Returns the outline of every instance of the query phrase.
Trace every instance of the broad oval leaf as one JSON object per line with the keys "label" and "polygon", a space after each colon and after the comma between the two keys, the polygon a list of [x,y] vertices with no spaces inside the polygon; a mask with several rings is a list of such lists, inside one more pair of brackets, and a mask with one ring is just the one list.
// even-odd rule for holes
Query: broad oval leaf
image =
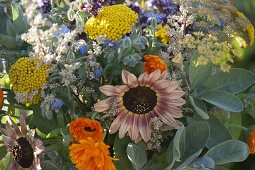
{"label": "broad oval leaf", "polygon": [[195,99],[191,96],[189,96],[189,97],[191,104],[194,108],[197,113],[204,119],[209,119],[209,116],[208,116],[206,108],[203,102],[203,101]]}
{"label": "broad oval leaf", "polygon": [[239,68],[232,68],[234,69],[230,69],[229,73],[219,72],[213,75],[209,78],[205,84],[209,89],[210,90],[218,90],[228,92],[234,94],[240,93],[252,85],[255,81],[255,74],[247,70]]}
{"label": "broad oval leaf", "polygon": [[[208,121],[210,128],[210,136],[208,141],[206,145],[207,148],[209,149],[225,141],[231,140],[232,138],[230,133],[226,127],[217,119],[214,115],[210,114],[210,119]],[[236,114],[235,112],[234,114]]]}
{"label": "broad oval leaf", "polygon": [[199,167],[201,166],[206,168],[213,169],[215,168],[215,163],[213,159],[209,157],[203,157],[196,159],[192,164],[193,167]]}
{"label": "broad oval leaf", "polygon": [[234,112],[239,112],[243,111],[244,107],[242,102],[241,102],[239,98],[232,94],[227,92],[216,90],[211,90],[209,91],[208,91],[203,94],[202,95],[202,99],[209,103],[210,103],[218,107],[227,111]]}
{"label": "broad oval leaf", "polygon": [[142,168],[147,162],[147,156],[144,150],[143,150],[139,147],[136,145],[132,143],[129,143],[126,150],[128,158],[132,164],[135,169],[138,170],[142,169]]}
{"label": "broad oval leaf", "polygon": [[193,88],[197,86],[202,85],[209,77],[211,73],[212,69],[212,65],[213,64],[209,63],[206,65],[198,65],[197,60],[197,55],[194,55],[191,60],[191,62],[189,68],[189,79],[191,84]]}
{"label": "broad oval leaf", "polygon": [[236,140],[228,140],[217,145],[209,150],[208,151],[204,156],[212,158],[215,161],[216,165],[220,165],[232,162],[240,162],[245,160],[249,155],[249,150],[247,144],[243,142]]}

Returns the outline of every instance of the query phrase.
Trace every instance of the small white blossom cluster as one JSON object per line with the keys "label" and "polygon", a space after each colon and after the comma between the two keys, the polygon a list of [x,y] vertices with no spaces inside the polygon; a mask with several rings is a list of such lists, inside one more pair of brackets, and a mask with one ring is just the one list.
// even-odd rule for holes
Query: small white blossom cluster
{"label": "small white blossom cluster", "polygon": [[52,117],[52,113],[51,106],[55,99],[55,94],[49,94],[45,96],[43,101],[42,101],[40,106],[42,110],[42,116],[47,117],[49,119],[53,118]]}
{"label": "small white blossom cluster", "polygon": [[152,129],[151,139],[146,143],[147,145],[148,150],[155,150],[160,151],[161,149],[161,142],[163,139],[161,128],[163,126],[163,122],[157,117],[153,117],[155,118],[151,118],[150,122]]}
{"label": "small white blossom cluster", "polygon": [[87,52],[91,55],[99,56],[98,55],[102,54],[102,48],[98,43],[94,41],[92,45],[94,47]]}
{"label": "small white blossom cluster", "polygon": [[68,86],[72,83],[77,79],[74,73],[74,71],[78,69],[79,67],[80,69],[81,63],[79,62],[78,62],[71,64],[67,65],[66,63],[65,68],[66,69],[62,69],[59,74],[62,76],[62,82],[64,86]]}
{"label": "small white blossom cluster", "polygon": [[21,4],[25,10],[25,15],[30,25],[30,26],[34,27],[38,27],[49,26],[51,23],[44,17],[42,13],[38,12],[38,8],[40,8],[43,4],[42,0],[21,0]]}

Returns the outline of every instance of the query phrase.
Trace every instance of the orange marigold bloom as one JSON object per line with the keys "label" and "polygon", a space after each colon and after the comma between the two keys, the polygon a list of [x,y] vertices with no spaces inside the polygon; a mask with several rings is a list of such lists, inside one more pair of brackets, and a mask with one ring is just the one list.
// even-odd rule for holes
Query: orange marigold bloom
{"label": "orange marigold bloom", "polygon": [[163,72],[167,69],[167,65],[159,56],[151,55],[145,55],[144,58],[145,62],[144,63],[144,71],[149,74],[153,72],[158,69],[160,69],[162,73]]}
{"label": "orange marigold bloom", "polygon": [[109,146],[107,145],[102,141],[97,141],[89,137],[90,138],[88,138],[84,140],[80,140],[78,144],[72,144],[69,148],[70,157],[72,161],[76,166],[77,170],[114,170],[116,169],[113,163],[113,160],[116,160],[110,156],[109,155]]}
{"label": "orange marigold bloom", "polygon": [[1,88],[0,89],[0,111],[2,108],[4,99],[3,94],[3,92]]}
{"label": "orange marigold bloom", "polygon": [[69,130],[71,134],[75,141],[78,141],[90,137],[98,141],[103,141],[104,137],[103,130],[99,122],[98,121],[86,118],[77,118],[77,119],[72,121],[69,125]]}
{"label": "orange marigold bloom", "polygon": [[255,154],[255,128],[254,128],[251,133],[248,140],[247,145],[248,143],[249,149],[251,154]]}

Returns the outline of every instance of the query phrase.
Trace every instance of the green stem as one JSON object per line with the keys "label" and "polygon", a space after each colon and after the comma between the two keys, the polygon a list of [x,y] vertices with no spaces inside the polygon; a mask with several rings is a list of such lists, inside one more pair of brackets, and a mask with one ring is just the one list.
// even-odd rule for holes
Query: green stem
{"label": "green stem", "polygon": [[248,131],[248,128],[245,127],[237,124],[229,124],[228,127],[232,127],[239,128],[245,131]]}

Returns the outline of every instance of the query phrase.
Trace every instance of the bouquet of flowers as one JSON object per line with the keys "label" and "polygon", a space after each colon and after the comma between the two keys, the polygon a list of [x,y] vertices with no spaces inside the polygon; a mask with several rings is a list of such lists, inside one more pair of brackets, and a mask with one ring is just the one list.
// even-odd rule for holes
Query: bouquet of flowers
{"label": "bouquet of flowers", "polygon": [[[252,127],[244,127],[241,121],[242,115],[250,115],[254,119],[254,96],[253,87],[255,76],[253,72],[240,68],[235,68],[234,63],[242,59],[241,49],[253,44],[254,28],[247,18],[226,0],[143,0],[139,1],[111,0],[22,0],[18,1],[0,0],[0,36],[1,78],[0,103],[2,109],[0,113],[0,169],[18,170],[23,169],[69,170],[73,169],[84,170],[163,170],[224,169],[225,164],[244,161],[250,154],[255,153],[255,132]],[[247,139],[239,138],[242,130],[247,134]]]}

